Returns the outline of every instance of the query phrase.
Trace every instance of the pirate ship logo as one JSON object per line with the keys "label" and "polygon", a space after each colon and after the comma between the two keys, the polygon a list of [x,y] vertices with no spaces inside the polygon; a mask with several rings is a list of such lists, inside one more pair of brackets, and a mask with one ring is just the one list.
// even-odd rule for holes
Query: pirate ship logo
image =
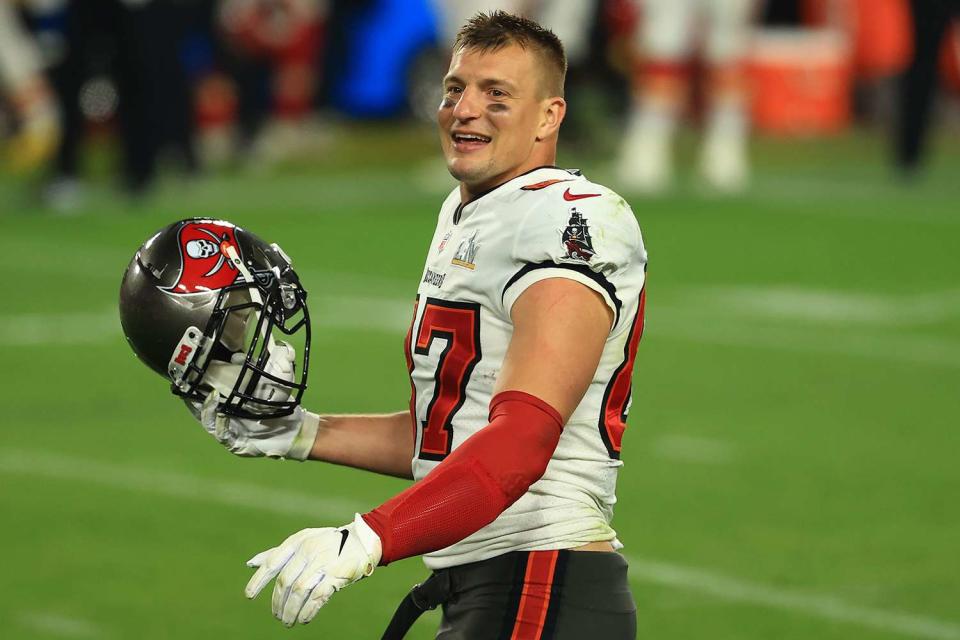
{"label": "pirate ship logo", "polygon": [[562,241],[566,251],[566,258],[588,262],[595,254],[587,220],[575,207],[570,210],[570,218],[566,227],[562,233]]}
{"label": "pirate ship logo", "polygon": [[211,222],[192,222],[184,225],[179,231],[178,238],[182,267],[177,281],[165,290],[175,294],[186,294],[216,290],[232,284],[239,273],[226,252],[228,246],[236,247],[239,254],[239,246],[236,240],[234,227]]}

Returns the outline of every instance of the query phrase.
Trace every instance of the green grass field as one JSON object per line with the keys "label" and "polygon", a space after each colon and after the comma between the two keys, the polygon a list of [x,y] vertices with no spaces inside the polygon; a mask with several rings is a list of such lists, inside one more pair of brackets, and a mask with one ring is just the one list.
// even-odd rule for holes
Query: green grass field
{"label": "green grass field", "polygon": [[[882,140],[856,135],[827,141],[757,142],[755,187],[741,198],[715,199],[690,187],[650,201],[631,197],[650,252],[647,329],[640,349],[615,524],[626,547],[643,639],[960,639],[960,154],[956,139],[942,139],[928,179],[908,188],[888,175]],[[116,197],[100,177],[77,216],[55,216],[35,208],[25,185],[0,175],[0,351],[3,355],[0,460],[0,638],[376,638],[407,588],[427,575],[419,559],[401,561],[338,595],[310,626],[286,631],[269,614],[269,598],[245,601],[246,559],[302,527],[338,525],[396,492],[405,482],[323,465],[232,458],[201,430],[158,377],[136,361],[120,334],[115,298],[123,269],[140,242],[165,223],[192,215],[223,216],[279,243],[293,256],[308,290],[316,325],[312,383],[304,404],[321,412],[390,411],[404,408],[409,392],[401,343],[440,198],[448,186],[434,175],[432,133],[381,129],[341,133],[324,158],[262,173],[222,173],[188,185],[167,181],[149,200],[135,204]],[[410,638],[431,638],[437,615],[423,617]],[[596,181],[608,182],[602,160],[594,157],[583,168]]]}

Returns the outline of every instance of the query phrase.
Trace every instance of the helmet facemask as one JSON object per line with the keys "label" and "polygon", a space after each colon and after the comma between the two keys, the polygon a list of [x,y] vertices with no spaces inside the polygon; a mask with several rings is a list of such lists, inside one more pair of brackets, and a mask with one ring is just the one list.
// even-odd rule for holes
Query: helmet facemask
{"label": "helmet facemask", "polygon": [[[238,417],[262,419],[288,415],[294,411],[306,389],[311,333],[305,292],[289,265],[251,272],[238,260],[234,260],[240,272],[236,282],[220,289],[213,311],[202,332],[191,327],[173,353],[169,373],[173,381],[172,390],[179,395],[201,401],[214,389],[221,397],[218,411]],[[298,375],[296,368],[296,348],[302,353],[302,368]],[[194,357],[183,362],[176,360],[187,348]]]}

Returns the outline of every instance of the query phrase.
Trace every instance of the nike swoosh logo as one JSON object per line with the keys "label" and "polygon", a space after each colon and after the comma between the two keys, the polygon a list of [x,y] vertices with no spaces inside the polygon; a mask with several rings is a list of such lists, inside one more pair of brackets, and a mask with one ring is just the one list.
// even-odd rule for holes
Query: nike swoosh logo
{"label": "nike swoosh logo", "polygon": [[343,549],[347,539],[349,535],[349,531],[341,529],[340,532],[342,537],[340,545],[338,552],[338,557]]}
{"label": "nike swoosh logo", "polygon": [[597,197],[601,196],[603,194],[572,194],[568,187],[563,194],[564,200],[569,201],[574,201],[586,198]]}

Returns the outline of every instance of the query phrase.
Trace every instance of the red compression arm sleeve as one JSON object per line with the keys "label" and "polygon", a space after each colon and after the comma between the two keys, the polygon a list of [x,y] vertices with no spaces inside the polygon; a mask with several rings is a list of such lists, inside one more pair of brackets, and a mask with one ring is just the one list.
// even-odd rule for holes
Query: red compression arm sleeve
{"label": "red compression arm sleeve", "polygon": [[381,564],[437,550],[458,542],[492,522],[542,476],[559,441],[562,430],[562,419],[556,410],[535,396],[519,391],[507,391],[495,395],[490,406],[490,423],[459,446],[421,481],[363,516],[366,522],[380,537],[383,550]]}

